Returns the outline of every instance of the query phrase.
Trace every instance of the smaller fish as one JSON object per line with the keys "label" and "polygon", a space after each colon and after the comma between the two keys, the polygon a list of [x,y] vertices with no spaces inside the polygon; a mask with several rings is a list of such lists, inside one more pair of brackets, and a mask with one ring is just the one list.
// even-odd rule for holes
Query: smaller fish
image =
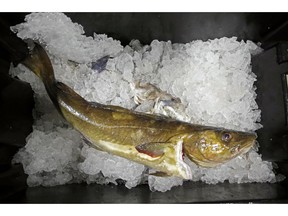
{"label": "smaller fish", "polygon": [[165,115],[165,116],[182,121],[189,122],[191,121],[191,118],[185,113],[185,109],[184,105],[180,102],[173,100],[173,98],[170,100],[157,100],[152,111],[152,113],[157,114]]}
{"label": "smaller fish", "polygon": [[[145,101],[147,100],[151,100],[155,101],[157,98],[166,96],[166,94],[163,94],[161,90],[155,86],[149,83],[142,83],[139,81],[134,82],[136,83],[131,83],[130,86],[131,88],[134,92],[134,102],[138,105],[139,105]],[[166,99],[169,99],[169,95],[167,93],[168,98]],[[171,95],[170,97],[172,97]]]}
{"label": "smaller fish", "polygon": [[134,90],[134,101],[138,106],[146,101],[153,101],[154,103],[154,107],[148,113],[154,114],[158,114],[162,115],[182,121],[184,121],[188,122],[192,119],[185,113],[185,106],[182,104],[180,99],[174,97],[170,94],[164,91],[149,83],[140,83],[138,80],[137,82],[130,84],[131,89]]}
{"label": "smaller fish", "polygon": [[108,61],[110,57],[111,56],[107,55],[99,59],[95,62],[92,62],[92,64],[91,68],[99,73],[100,73],[107,68],[106,67]]}

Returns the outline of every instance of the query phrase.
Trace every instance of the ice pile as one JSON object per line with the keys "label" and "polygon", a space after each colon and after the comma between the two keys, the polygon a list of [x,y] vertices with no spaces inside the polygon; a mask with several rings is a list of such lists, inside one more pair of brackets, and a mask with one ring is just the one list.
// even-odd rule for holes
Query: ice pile
{"label": "ice pile", "polygon": [[[133,100],[133,92],[129,86],[133,82],[138,81],[150,83],[180,99],[186,108],[185,113],[191,116],[191,122],[245,131],[250,130],[254,131],[260,128],[260,111],[255,101],[256,95],[253,84],[256,78],[251,69],[251,55],[258,53],[261,49],[251,41],[243,42],[238,42],[236,38],[223,38],[206,41],[195,41],[185,44],[174,44],[155,40],[149,45],[142,46],[138,40],[132,40],[129,46],[124,47],[117,41],[104,35],[94,34],[94,37],[86,37],[82,26],[73,22],[62,13],[33,13],[26,16],[25,22],[11,28],[22,38],[30,38],[40,42],[47,50],[52,62],[57,79],[67,84],[87,100],[107,104],[117,105],[131,109],[136,106]],[[150,172],[147,167],[107,153],[96,150],[85,143],[80,134],[65,123],[55,109],[49,99],[41,82],[32,72],[20,65],[16,68],[11,68],[11,74],[30,83],[35,92],[34,129],[31,135],[27,139],[27,145],[15,155],[14,162],[22,162],[25,172],[29,175],[27,184],[31,186],[42,185],[49,186],[77,182],[97,183],[101,184],[114,183],[124,183],[126,187],[131,188],[143,183],[148,183],[151,190],[164,191],[170,190],[174,186],[182,185],[183,180],[173,177],[166,178],[146,175]],[[199,167],[187,160],[192,169],[193,175],[193,181],[202,181],[213,184],[227,180],[232,183],[253,182],[276,182],[276,177],[271,163],[262,161],[261,157],[256,151],[252,150],[245,156],[236,158],[227,163],[212,169]],[[97,61],[105,56],[109,56],[105,70],[99,73],[92,67]]]}

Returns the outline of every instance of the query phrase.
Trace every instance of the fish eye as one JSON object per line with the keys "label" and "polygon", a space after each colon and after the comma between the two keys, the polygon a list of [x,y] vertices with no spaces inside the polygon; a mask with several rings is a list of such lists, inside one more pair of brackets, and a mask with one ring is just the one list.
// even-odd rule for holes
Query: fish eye
{"label": "fish eye", "polygon": [[232,139],[232,135],[229,133],[224,133],[222,136],[222,140],[226,142],[228,142]]}

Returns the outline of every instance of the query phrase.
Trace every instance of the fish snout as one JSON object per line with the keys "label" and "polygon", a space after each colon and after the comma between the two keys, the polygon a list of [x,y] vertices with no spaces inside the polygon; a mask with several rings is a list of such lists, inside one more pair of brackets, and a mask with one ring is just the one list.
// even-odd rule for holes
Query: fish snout
{"label": "fish snout", "polygon": [[256,136],[254,135],[252,136],[250,136],[249,139],[245,139],[240,142],[236,145],[234,146],[230,149],[231,154],[236,155],[244,154],[246,153],[255,145],[256,141]]}

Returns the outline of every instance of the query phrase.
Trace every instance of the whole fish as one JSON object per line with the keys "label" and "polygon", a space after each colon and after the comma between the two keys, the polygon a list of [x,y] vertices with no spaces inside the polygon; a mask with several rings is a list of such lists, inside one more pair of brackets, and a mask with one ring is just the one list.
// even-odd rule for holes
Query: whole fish
{"label": "whole fish", "polygon": [[36,74],[43,82],[48,94],[55,106],[63,117],[90,142],[98,149],[114,154],[145,165],[170,175],[181,177],[185,179],[190,179],[192,175],[190,168],[183,160],[183,156],[184,152],[191,160],[200,165],[210,167],[220,164],[233,158],[242,153],[247,152],[254,143],[256,136],[255,134],[226,130],[224,129],[190,124],[159,116],[138,113],[116,106],[109,106],[87,101],[79,95],[72,89],[63,83],[59,82],[55,79],[52,65],[45,51],[40,45],[36,44],[30,55],[22,63]]}

